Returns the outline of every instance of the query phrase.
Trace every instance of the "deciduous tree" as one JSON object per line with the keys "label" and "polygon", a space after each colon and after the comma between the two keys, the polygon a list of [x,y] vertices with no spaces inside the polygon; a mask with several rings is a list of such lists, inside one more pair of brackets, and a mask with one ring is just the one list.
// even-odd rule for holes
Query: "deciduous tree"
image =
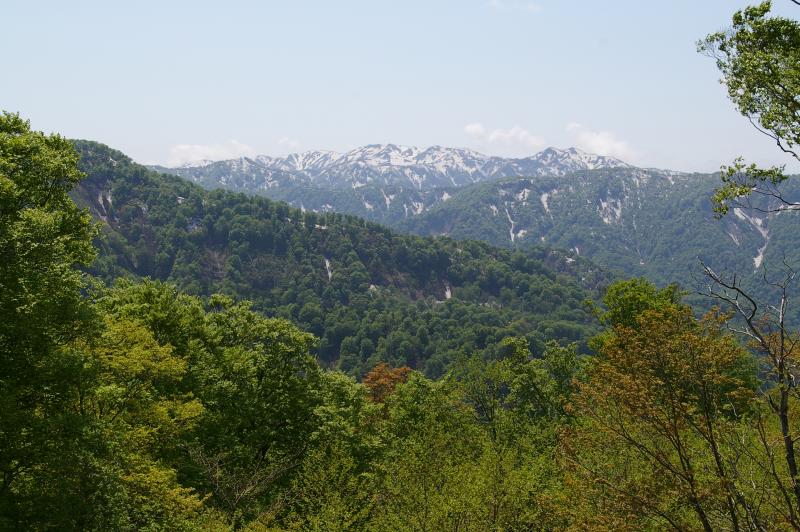
{"label": "deciduous tree", "polygon": [[[715,59],[730,98],[740,113],[745,116],[757,130],[773,139],[779,149],[796,161],[800,161],[800,38],[800,23],[792,19],[770,15],[772,1],[765,1],[734,13],[731,29],[711,34],[698,43],[698,49]],[[748,165],[740,158],[722,169],[723,184],[713,197],[716,212],[721,215],[727,213],[729,204],[767,211],[800,209],[800,198],[790,198],[783,195],[780,185],[787,178],[783,167],[761,168],[753,164]]]}

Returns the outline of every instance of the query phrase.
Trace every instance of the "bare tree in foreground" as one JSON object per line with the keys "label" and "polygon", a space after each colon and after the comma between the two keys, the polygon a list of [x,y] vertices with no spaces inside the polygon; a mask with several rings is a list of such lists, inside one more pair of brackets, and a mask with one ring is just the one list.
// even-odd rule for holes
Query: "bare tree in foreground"
{"label": "bare tree in foreground", "polygon": [[796,382],[799,334],[787,324],[787,310],[789,306],[789,293],[797,272],[784,259],[780,274],[772,276],[764,269],[763,280],[769,294],[774,294],[774,303],[765,302],[752,291],[743,286],[741,277],[734,274],[730,276],[722,276],[703,263],[703,269],[707,280],[706,294],[732,309],[739,319],[739,325],[730,326],[731,330],[747,339],[748,345],[757,352],[766,370],[766,383],[762,389],[768,409],[777,419],[780,425],[781,441],[778,446],[782,448],[785,470],[776,461],[775,446],[767,434],[763,419],[758,418],[759,440],[766,455],[768,472],[785,502],[787,519],[796,529],[800,529],[800,486],[795,446],[797,437],[793,423],[793,402],[799,398]]}

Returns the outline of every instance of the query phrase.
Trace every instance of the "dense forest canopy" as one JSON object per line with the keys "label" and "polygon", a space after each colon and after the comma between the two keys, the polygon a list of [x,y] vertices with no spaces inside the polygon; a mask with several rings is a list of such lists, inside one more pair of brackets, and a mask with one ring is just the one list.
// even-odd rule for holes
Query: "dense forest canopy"
{"label": "dense forest canopy", "polygon": [[120,276],[131,275],[169,281],[187,293],[207,296],[217,292],[252,301],[256,310],[292,320],[319,338],[318,352],[321,362],[361,376],[379,361],[410,366],[432,376],[441,376],[459,354],[480,350],[496,357],[496,345],[506,336],[525,336],[539,354],[548,340],[584,343],[597,327],[585,301],[595,299],[611,278],[598,267],[551,250],[508,251],[475,242],[406,236],[350,216],[304,212],[267,199],[222,191],[209,192],[178,178],[150,171],[118,152],[96,143],[81,141],[76,143],[86,177],[74,194],[80,204],[88,206],[103,226],[98,241],[100,256],[89,270],[109,282]]}
{"label": "dense forest canopy", "polygon": [[[800,337],[789,321],[795,272],[790,256],[758,286],[705,266],[707,296],[721,306],[699,317],[676,285],[659,286],[641,277],[613,282],[593,264],[549,250],[502,250],[478,242],[404,236],[353,217],[303,212],[281,203],[220,191],[208,192],[178,178],[152,172],[102,145],[39,132],[17,114],[2,112],[0,122],[0,528],[12,530],[250,530],[800,530],[800,481],[796,445],[800,395],[796,383]],[[731,32],[709,35],[737,108],[791,152],[800,134],[796,118],[798,55],[785,47],[800,35],[798,22],[770,15],[770,2],[735,13]],[[723,176],[716,207],[759,208],[748,199],[767,188],[775,201],[787,198],[783,171],[738,166]],[[780,205],[780,213],[797,207],[790,200]]]}

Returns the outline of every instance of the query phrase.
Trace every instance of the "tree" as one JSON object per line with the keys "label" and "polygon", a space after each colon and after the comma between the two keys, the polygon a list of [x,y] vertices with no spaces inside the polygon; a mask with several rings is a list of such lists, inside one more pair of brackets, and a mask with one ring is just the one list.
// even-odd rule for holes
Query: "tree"
{"label": "tree", "polygon": [[376,502],[375,493],[376,477],[373,473],[372,464],[383,445],[377,421],[383,418],[380,414],[383,407],[370,401],[366,387],[338,372],[326,372],[323,377],[323,403],[317,412],[321,422],[309,439],[311,447],[289,489],[287,521],[289,529],[324,530],[365,529]]}
{"label": "tree", "polygon": [[644,277],[614,282],[607,288],[602,301],[605,309],[595,306],[594,311],[600,323],[606,326],[606,330],[597,335],[588,342],[596,350],[600,350],[603,344],[609,336],[613,336],[615,327],[637,328],[639,315],[648,310],[663,310],[681,305],[681,295],[676,285],[672,285],[659,289]]}
{"label": "tree", "polygon": [[411,373],[408,381],[386,398],[386,449],[376,466],[376,472],[381,480],[377,496],[379,503],[374,511],[373,528],[380,530],[464,530],[483,529],[477,524],[481,510],[477,502],[480,493],[473,461],[480,448],[480,433],[471,421],[472,415],[460,401],[458,390],[447,380],[433,382],[416,373]]}
{"label": "tree", "polygon": [[[757,130],[773,139],[780,150],[800,162],[800,54],[800,22],[782,17],[768,16],[771,9],[771,1],[765,1],[756,6],[748,7],[734,14],[732,27],[728,30],[711,34],[698,43],[699,50],[713,57],[723,76],[722,81],[727,87],[729,98]],[[787,178],[782,167],[760,168],[753,164],[747,165],[741,157],[728,166],[721,167],[723,184],[714,196],[715,211],[720,215],[727,213],[729,205],[749,207],[765,211],[796,210],[800,207],[799,199],[785,197],[779,186]]]}
{"label": "tree", "polygon": [[[582,493],[595,507],[591,514],[604,514],[618,522],[606,521],[603,526],[618,526],[637,514],[654,525],[679,529],[762,528],[771,521],[762,512],[758,497],[752,492],[744,461],[733,444],[738,427],[749,411],[754,379],[749,353],[720,330],[726,318],[712,314],[697,322],[688,307],[675,306],[646,310],[637,317],[635,327],[615,325],[603,342],[586,382],[580,383],[574,406],[581,421],[562,440]],[[596,526],[599,515],[589,517]]]}
{"label": "tree", "polygon": [[37,133],[16,114],[0,114],[0,263],[0,426],[0,529],[148,529],[156,526],[182,530],[202,511],[203,499],[190,487],[180,485],[168,450],[202,413],[202,406],[180,387],[189,360],[167,343],[159,343],[151,327],[139,320],[101,313],[93,298],[94,286],[78,267],[88,266],[96,253],[91,243],[96,231],[87,212],[78,208],[68,194],[82,178],[73,144],[60,136]]}
{"label": "tree", "polygon": [[59,410],[68,399],[68,378],[79,372],[80,359],[62,351],[61,346],[85,333],[93,324],[91,309],[79,293],[87,281],[77,267],[88,265],[94,256],[92,241],[94,230],[87,213],[77,208],[67,193],[83,176],[77,169],[77,156],[69,141],[57,135],[47,135],[31,130],[29,124],[17,115],[4,112],[0,116],[0,264],[0,414],[0,527],[4,516],[13,511],[14,484],[33,467],[59,454],[61,450],[55,442],[49,442],[53,435],[69,431],[70,419],[49,414]]}
{"label": "tree", "polygon": [[0,117],[0,257],[0,299],[4,303],[0,307],[0,382],[34,380],[39,357],[43,357],[54,343],[76,337],[87,316],[87,307],[79,292],[85,285],[85,276],[78,270],[78,266],[87,266],[96,255],[91,242],[94,232],[88,213],[77,208],[67,194],[83,176],[77,169],[77,155],[69,142],[58,135],[45,135],[31,130],[29,124],[17,115],[4,112]]}
{"label": "tree", "polygon": [[392,393],[398,385],[407,381],[410,373],[412,370],[405,366],[396,368],[392,368],[388,363],[380,362],[364,377],[363,382],[369,391],[372,401],[378,403],[383,403],[388,395]]}
{"label": "tree", "polygon": [[[796,529],[800,529],[800,470],[797,459],[795,417],[796,404],[800,396],[796,387],[796,378],[800,361],[800,335],[788,325],[786,316],[791,286],[796,273],[786,263],[783,278],[769,279],[765,273],[764,279],[769,289],[778,290],[778,304],[769,304],[743,287],[740,278],[736,276],[725,278],[706,266],[705,273],[708,279],[707,294],[731,307],[742,324],[732,330],[747,339],[749,346],[759,355],[766,381],[762,393],[769,410],[779,422],[780,432],[779,442],[782,449],[776,448],[775,441],[767,437],[764,422],[760,418],[758,423],[759,441],[767,458],[764,464],[771,470],[779,491],[784,494],[784,507],[786,518]],[[783,456],[783,464],[778,464],[777,454]]]}
{"label": "tree", "polygon": [[[100,335],[78,340],[69,347],[83,355],[83,371],[79,378],[71,381],[71,401],[66,412],[53,412],[54,416],[72,416],[77,429],[72,436],[71,452],[35,472],[26,479],[42,496],[33,512],[34,522],[56,528],[99,529],[144,529],[156,525],[179,530],[189,528],[191,522],[203,509],[203,499],[192,487],[180,485],[170,450],[197,422],[203,411],[202,403],[174,386],[186,375],[187,360],[177,354],[170,344],[160,345],[148,327],[134,320],[105,316]],[[59,436],[50,436],[56,443]]]}
{"label": "tree", "polygon": [[[780,150],[797,161],[800,157],[800,22],[782,17],[769,16],[772,2],[766,1],[733,14],[733,25],[728,31],[711,34],[699,43],[699,49],[715,58],[730,97],[739,111],[760,131],[773,139]],[[764,401],[779,426],[782,451],[774,447],[773,440],[767,437],[768,421],[758,420],[759,441],[766,456],[765,467],[771,471],[777,489],[782,495],[783,518],[795,528],[800,528],[800,476],[795,449],[794,404],[798,398],[795,389],[798,334],[787,320],[788,303],[795,274],[794,269],[785,259],[779,274],[763,272],[765,290],[760,294],[744,285],[739,275],[725,276],[704,265],[704,271],[708,282],[706,294],[732,308],[741,325],[734,328],[761,357],[767,382],[763,389]],[[746,165],[741,158],[722,170],[723,185],[714,195],[715,211],[720,215],[727,213],[729,205],[771,212],[800,209],[800,199],[784,195],[781,185],[787,178],[783,167],[759,168],[755,165]]]}
{"label": "tree", "polygon": [[616,282],[609,286],[603,297],[604,311],[596,309],[600,322],[607,326],[622,326],[632,328],[636,327],[639,315],[646,310],[659,310],[675,306],[680,302],[680,294],[676,285],[671,285],[659,290],[654,284],[642,277]]}
{"label": "tree", "polygon": [[196,443],[188,447],[202,479],[201,485],[212,491],[216,505],[227,512],[233,525],[238,526],[257,515],[273,511],[277,493],[275,488],[285,482],[292,471],[300,465],[309,445],[309,438],[321,421],[315,411],[320,404],[321,370],[310,353],[315,339],[284,320],[266,318],[251,310],[249,302],[235,303],[225,296],[214,296],[210,300],[211,310],[205,318],[209,329],[208,355],[200,364],[196,393],[206,406],[206,414],[198,424]]}

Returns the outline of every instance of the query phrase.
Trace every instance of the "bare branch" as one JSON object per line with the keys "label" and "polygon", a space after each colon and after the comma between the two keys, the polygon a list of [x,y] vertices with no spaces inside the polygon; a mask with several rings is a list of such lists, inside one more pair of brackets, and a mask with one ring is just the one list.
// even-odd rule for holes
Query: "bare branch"
{"label": "bare branch", "polygon": [[796,159],[800,161],[800,156],[794,151],[784,146],[782,141],[780,137],[773,133],[757,125],[753,119],[751,115],[745,115],[748,120],[758,131],[774,140],[779,148],[781,150],[785,153],[790,155]]}

